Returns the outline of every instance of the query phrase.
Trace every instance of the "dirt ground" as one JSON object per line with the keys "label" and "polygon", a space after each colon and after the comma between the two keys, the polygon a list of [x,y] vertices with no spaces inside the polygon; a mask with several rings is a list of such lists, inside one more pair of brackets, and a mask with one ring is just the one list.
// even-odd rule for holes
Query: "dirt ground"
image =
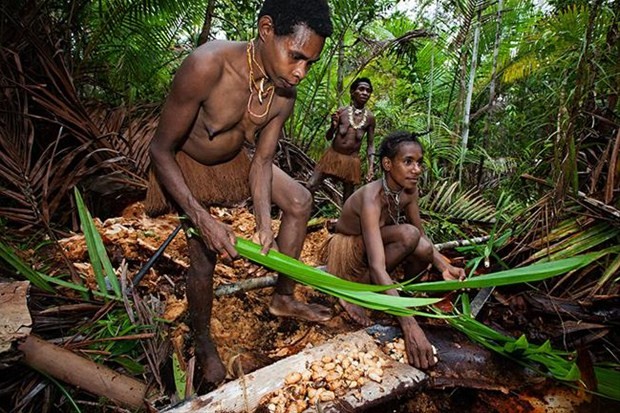
{"label": "dirt ground", "polygon": [[[227,367],[230,379],[237,377],[241,366],[246,373],[298,352],[309,346],[318,346],[338,334],[358,330],[359,326],[346,315],[335,299],[305,286],[297,285],[296,294],[301,300],[323,304],[333,309],[334,317],[326,323],[310,323],[272,316],[267,309],[274,288],[263,288],[215,298],[211,325],[212,333],[222,359]],[[122,216],[96,223],[114,267],[119,269],[119,278],[131,280],[177,226],[180,220],[173,214],[155,218],[145,216],[142,203],[136,203],[125,209]],[[185,296],[185,278],[189,264],[185,237],[182,231],[170,244],[163,255],[149,271],[139,285],[138,290],[141,297],[156,296],[161,303],[165,303],[161,317],[168,321],[167,336],[176,354],[182,358],[181,364],[185,365],[193,355],[191,332],[188,326],[187,302]],[[385,408],[393,412],[447,412],[451,411],[490,412],[522,411],[510,409],[509,397],[515,403],[523,404],[522,395],[455,387],[450,391],[431,389],[418,393],[415,398],[397,401]],[[265,269],[240,258],[230,264],[218,263],[215,274],[215,287],[267,275]],[[78,234],[60,241],[67,256],[92,289],[97,287],[83,235]],[[212,208],[211,213],[221,221],[231,225],[237,235],[249,240],[254,232],[254,218],[247,208]],[[300,260],[309,265],[318,266],[319,249],[329,234],[325,226],[317,225],[308,232]],[[394,318],[375,312],[371,316],[377,323],[395,325]],[[528,401],[526,411],[531,411],[532,403]],[[496,384],[491,381],[487,389],[493,389]],[[280,222],[274,219],[274,231]],[[605,407],[591,411],[608,411]],[[544,408],[537,411],[556,411]],[[120,274],[125,267],[125,274]]]}
{"label": "dirt ground", "polygon": [[[268,312],[268,304],[273,291],[271,287],[215,298],[211,326],[213,336],[223,361],[229,370],[231,377],[236,375],[235,362],[240,361],[246,371],[261,367],[279,359],[298,352],[309,345],[315,346],[340,333],[360,329],[343,311],[334,298],[299,284],[295,294],[301,300],[323,304],[333,308],[335,316],[328,322],[319,324],[275,317]],[[131,279],[178,224],[177,215],[167,215],[156,218],[146,217],[141,203],[136,203],[125,209],[121,217],[107,219],[103,223],[95,221],[115,268],[119,267],[124,259],[127,264],[127,279]],[[157,294],[166,307],[162,317],[171,323],[171,337],[176,348],[185,350],[187,358],[191,356],[191,337],[187,323],[187,302],[185,296],[185,277],[189,264],[185,237],[182,230],[171,243],[161,257],[140,283],[140,294]],[[228,265],[220,262],[216,266],[215,287],[269,274],[265,269],[240,258]],[[97,288],[83,235],[79,234],[61,241],[67,255],[92,288]],[[253,236],[255,224],[253,215],[244,207],[229,209],[212,207],[212,214],[231,226],[237,235],[249,239]],[[308,233],[300,259],[305,263],[312,266],[320,265],[317,259],[322,244],[328,235],[327,229],[321,228]],[[280,221],[274,220],[275,231]]]}

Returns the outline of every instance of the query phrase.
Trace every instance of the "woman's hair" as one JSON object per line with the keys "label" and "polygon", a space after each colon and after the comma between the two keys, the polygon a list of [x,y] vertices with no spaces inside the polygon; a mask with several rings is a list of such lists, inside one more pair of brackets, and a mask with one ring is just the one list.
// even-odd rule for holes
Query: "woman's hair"
{"label": "woman's hair", "polygon": [[305,0],[301,1],[293,0],[265,0],[257,18],[267,15],[271,17],[274,23],[274,30],[276,35],[280,36],[292,34],[294,32],[297,25],[304,24],[320,36],[325,38],[330,36],[333,31],[329,7],[326,0]]}
{"label": "woman's hair", "polygon": [[373,91],[373,87],[371,82],[369,78],[365,77],[362,77],[355,79],[352,83],[350,87],[350,93],[354,93],[352,92],[357,88],[360,83],[366,83],[370,86],[370,90],[371,92]]}
{"label": "woman's hair", "polygon": [[394,159],[398,151],[398,147],[403,143],[417,143],[423,151],[423,147],[418,138],[421,135],[416,133],[407,131],[396,131],[387,135],[381,142],[378,153],[378,159],[380,163],[384,156],[390,159]]}

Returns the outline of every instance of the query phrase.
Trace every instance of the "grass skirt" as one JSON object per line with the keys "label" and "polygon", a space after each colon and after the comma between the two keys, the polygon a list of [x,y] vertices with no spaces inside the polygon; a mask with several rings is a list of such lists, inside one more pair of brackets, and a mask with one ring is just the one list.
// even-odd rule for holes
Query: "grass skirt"
{"label": "grass skirt", "polygon": [[316,170],[325,174],[336,177],[344,181],[359,185],[361,182],[361,162],[359,156],[355,155],[346,155],[338,153],[331,146],[321,158],[316,167]]}
{"label": "grass skirt", "polygon": [[352,281],[359,282],[360,278],[366,275],[368,270],[368,266],[364,243],[362,235],[355,235],[333,234],[327,240],[321,248],[321,258],[322,262],[326,263],[327,271],[331,274]]}
{"label": "grass skirt", "polygon": [[[183,152],[179,151],[176,155],[176,159],[182,172],[185,181],[194,197],[200,201],[205,207],[212,206],[232,206],[250,197],[249,181],[250,159],[242,149],[234,158],[227,162],[211,166],[204,165],[194,160]],[[174,211],[178,209],[160,184],[152,167],[149,176],[149,183],[145,203],[145,208],[148,215],[153,217]]]}

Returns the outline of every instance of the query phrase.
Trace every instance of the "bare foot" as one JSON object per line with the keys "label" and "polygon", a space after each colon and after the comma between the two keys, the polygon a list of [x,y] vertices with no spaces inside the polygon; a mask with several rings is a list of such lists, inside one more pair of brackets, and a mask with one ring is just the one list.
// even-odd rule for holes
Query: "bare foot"
{"label": "bare foot", "polygon": [[365,310],[361,307],[357,305],[348,302],[342,299],[338,299],[340,304],[346,311],[351,318],[359,324],[365,327],[372,326],[373,322],[366,314]]}
{"label": "bare foot", "polygon": [[276,316],[283,317],[293,317],[307,321],[320,322],[329,321],[332,317],[332,313],[330,309],[324,306],[317,304],[308,304],[295,300],[292,295],[288,295],[274,294],[271,302],[269,308],[270,313]]}
{"label": "bare foot", "polygon": [[204,339],[197,338],[195,340],[195,354],[202,370],[203,377],[208,383],[217,384],[221,383],[226,378],[226,369],[220,358],[214,345],[210,338]]}

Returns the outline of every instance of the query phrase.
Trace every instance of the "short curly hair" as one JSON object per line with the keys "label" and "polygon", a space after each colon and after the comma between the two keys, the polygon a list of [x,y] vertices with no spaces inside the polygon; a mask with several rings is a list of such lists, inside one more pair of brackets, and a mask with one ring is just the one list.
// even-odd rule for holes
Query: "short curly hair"
{"label": "short curly hair", "polygon": [[369,84],[371,93],[373,91],[373,87],[371,82],[369,78],[365,77],[362,77],[355,79],[352,83],[350,87],[350,93],[354,93],[352,92],[357,88],[360,83],[367,83]]}
{"label": "short curly hair", "polygon": [[330,36],[333,32],[333,28],[330,15],[330,10],[326,0],[265,0],[259,14],[259,19],[263,16],[267,15],[271,17],[274,23],[274,30],[276,35],[280,36],[292,34],[295,30],[295,27],[300,24],[304,24],[320,36],[325,38]]}
{"label": "short curly hair", "polygon": [[[415,143],[419,145],[423,154],[424,149],[418,137],[422,135],[418,133],[401,130],[403,131],[396,131],[389,134],[383,139],[380,145],[378,153],[378,159],[379,161],[386,157],[390,159],[394,159],[398,151],[400,145],[404,143]],[[380,162],[382,169],[383,167],[382,162]]]}

